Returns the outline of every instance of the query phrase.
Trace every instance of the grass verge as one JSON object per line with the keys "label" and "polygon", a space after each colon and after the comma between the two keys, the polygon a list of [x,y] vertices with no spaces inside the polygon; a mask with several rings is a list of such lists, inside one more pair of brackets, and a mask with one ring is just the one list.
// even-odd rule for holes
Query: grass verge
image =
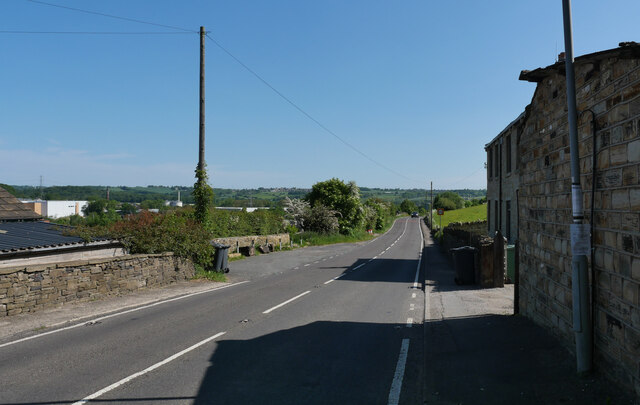
{"label": "grass verge", "polygon": [[225,274],[220,272],[214,271],[209,271],[205,270],[202,266],[195,264],[195,274],[194,279],[205,279],[210,281],[219,282],[227,282],[227,278]]}
{"label": "grass verge", "polygon": [[382,230],[379,230],[372,234],[367,233],[366,230],[361,230],[349,235],[337,234],[323,234],[312,232],[304,232],[299,234],[291,235],[294,244],[305,246],[318,246],[341,243],[352,243],[370,240],[388,231],[394,223],[396,219],[404,215],[390,218],[385,225]]}

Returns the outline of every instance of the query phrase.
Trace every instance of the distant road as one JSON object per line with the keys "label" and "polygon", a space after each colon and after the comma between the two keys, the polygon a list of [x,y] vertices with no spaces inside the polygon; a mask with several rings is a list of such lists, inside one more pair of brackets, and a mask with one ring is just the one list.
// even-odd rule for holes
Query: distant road
{"label": "distant road", "polygon": [[[245,281],[224,288],[108,318],[101,321],[34,339],[0,347],[0,404],[128,403],[150,404],[422,404],[423,366],[423,327],[424,301],[419,262],[422,246],[419,218],[404,218],[397,221],[390,231],[369,243],[349,246],[326,247],[303,264],[290,259],[297,252],[305,257],[305,250],[267,255],[232,263],[238,267],[237,277]],[[262,267],[268,275],[260,277]]]}

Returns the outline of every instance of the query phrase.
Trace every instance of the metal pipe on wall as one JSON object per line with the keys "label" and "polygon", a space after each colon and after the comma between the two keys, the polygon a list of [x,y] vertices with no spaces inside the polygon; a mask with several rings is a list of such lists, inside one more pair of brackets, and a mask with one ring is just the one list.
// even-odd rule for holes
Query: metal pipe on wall
{"label": "metal pipe on wall", "polygon": [[590,316],[589,281],[587,269],[587,255],[590,249],[588,226],[584,226],[583,194],[580,183],[580,171],[577,126],[577,119],[573,47],[572,35],[571,4],[570,0],[563,0],[563,17],[565,48],[565,61],[567,96],[568,118],[570,140],[572,208],[573,222],[571,226],[572,268],[573,329],[575,335],[577,368],[578,374],[590,371],[592,367],[592,328]]}

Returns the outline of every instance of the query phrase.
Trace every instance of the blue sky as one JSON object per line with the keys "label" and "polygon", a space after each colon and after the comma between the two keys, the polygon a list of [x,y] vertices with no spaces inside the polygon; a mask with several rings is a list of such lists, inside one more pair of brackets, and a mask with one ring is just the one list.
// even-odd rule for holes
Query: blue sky
{"label": "blue sky", "polygon": [[[324,1],[92,0],[44,0],[49,3],[198,31],[202,24],[220,44],[307,113],[370,159],[346,146],[277,95],[212,42],[206,40],[206,159],[214,188],[305,187],[333,177],[356,181],[359,186],[393,188],[427,188],[432,180],[435,188],[486,188],[484,145],[522,112],[533,96],[534,84],[517,80],[521,70],[550,65],[564,49],[561,0],[517,1]],[[42,175],[45,185],[193,185],[198,153],[198,95],[199,39],[197,34],[88,14],[22,0],[0,0],[0,31],[172,32],[154,35],[0,34],[0,183],[37,186]],[[637,0],[589,1],[573,3],[574,47],[576,56],[616,47],[619,42],[640,40],[637,27],[640,4]]]}

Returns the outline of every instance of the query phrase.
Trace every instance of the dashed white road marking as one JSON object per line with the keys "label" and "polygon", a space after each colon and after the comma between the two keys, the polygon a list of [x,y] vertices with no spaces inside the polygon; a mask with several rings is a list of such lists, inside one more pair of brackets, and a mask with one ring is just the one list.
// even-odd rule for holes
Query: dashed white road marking
{"label": "dashed white road marking", "polygon": [[410,328],[411,326],[412,328],[413,322],[413,318],[409,317],[408,319],[407,317],[406,327]]}
{"label": "dashed white road marking", "polygon": [[409,309],[410,311],[414,311],[415,309],[415,304],[411,303],[413,304],[410,304],[410,308]]}
{"label": "dashed white road marking", "polygon": [[312,264],[305,264],[304,267],[307,267],[311,265]]}
{"label": "dashed white road marking", "polygon": [[356,270],[362,267],[362,265],[363,267],[365,263],[363,263],[361,264],[351,270]]}
{"label": "dashed white road marking", "polygon": [[82,405],[94,399],[99,397],[108,392],[122,385],[127,383],[136,378],[146,374],[168,363],[189,352],[194,350],[203,345],[218,338],[227,332],[220,332],[189,347],[141,371],[133,374],[125,378],[86,397],[79,401],[73,403],[73,405]]}
{"label": "dashed white road marking", "polygon": [[412,298],[416,298],[416,293],[412,293]]}
{"label": "dashed white road marking", "polygon": [[339,276],[337,277],[336,277],[325,282],[323,283],[326,285],[340,278],[340,276]]}
{"label": "dashed white road marking", "polygon": [[312,291],[307,291],[305,292],[300,294],[288,300],[269,309],[265,311],[263,311],[263,314],[267,314],[301,297],[311,292]]}
{"label": "dashed white road marking", "polygon": [[397,405],[399,402],[400,395],[402,387],[402,383],[408,354],[409,346],[409,339],[405,337],[402,341],[400,352],[397,364],[388,399],[388,405]]}

